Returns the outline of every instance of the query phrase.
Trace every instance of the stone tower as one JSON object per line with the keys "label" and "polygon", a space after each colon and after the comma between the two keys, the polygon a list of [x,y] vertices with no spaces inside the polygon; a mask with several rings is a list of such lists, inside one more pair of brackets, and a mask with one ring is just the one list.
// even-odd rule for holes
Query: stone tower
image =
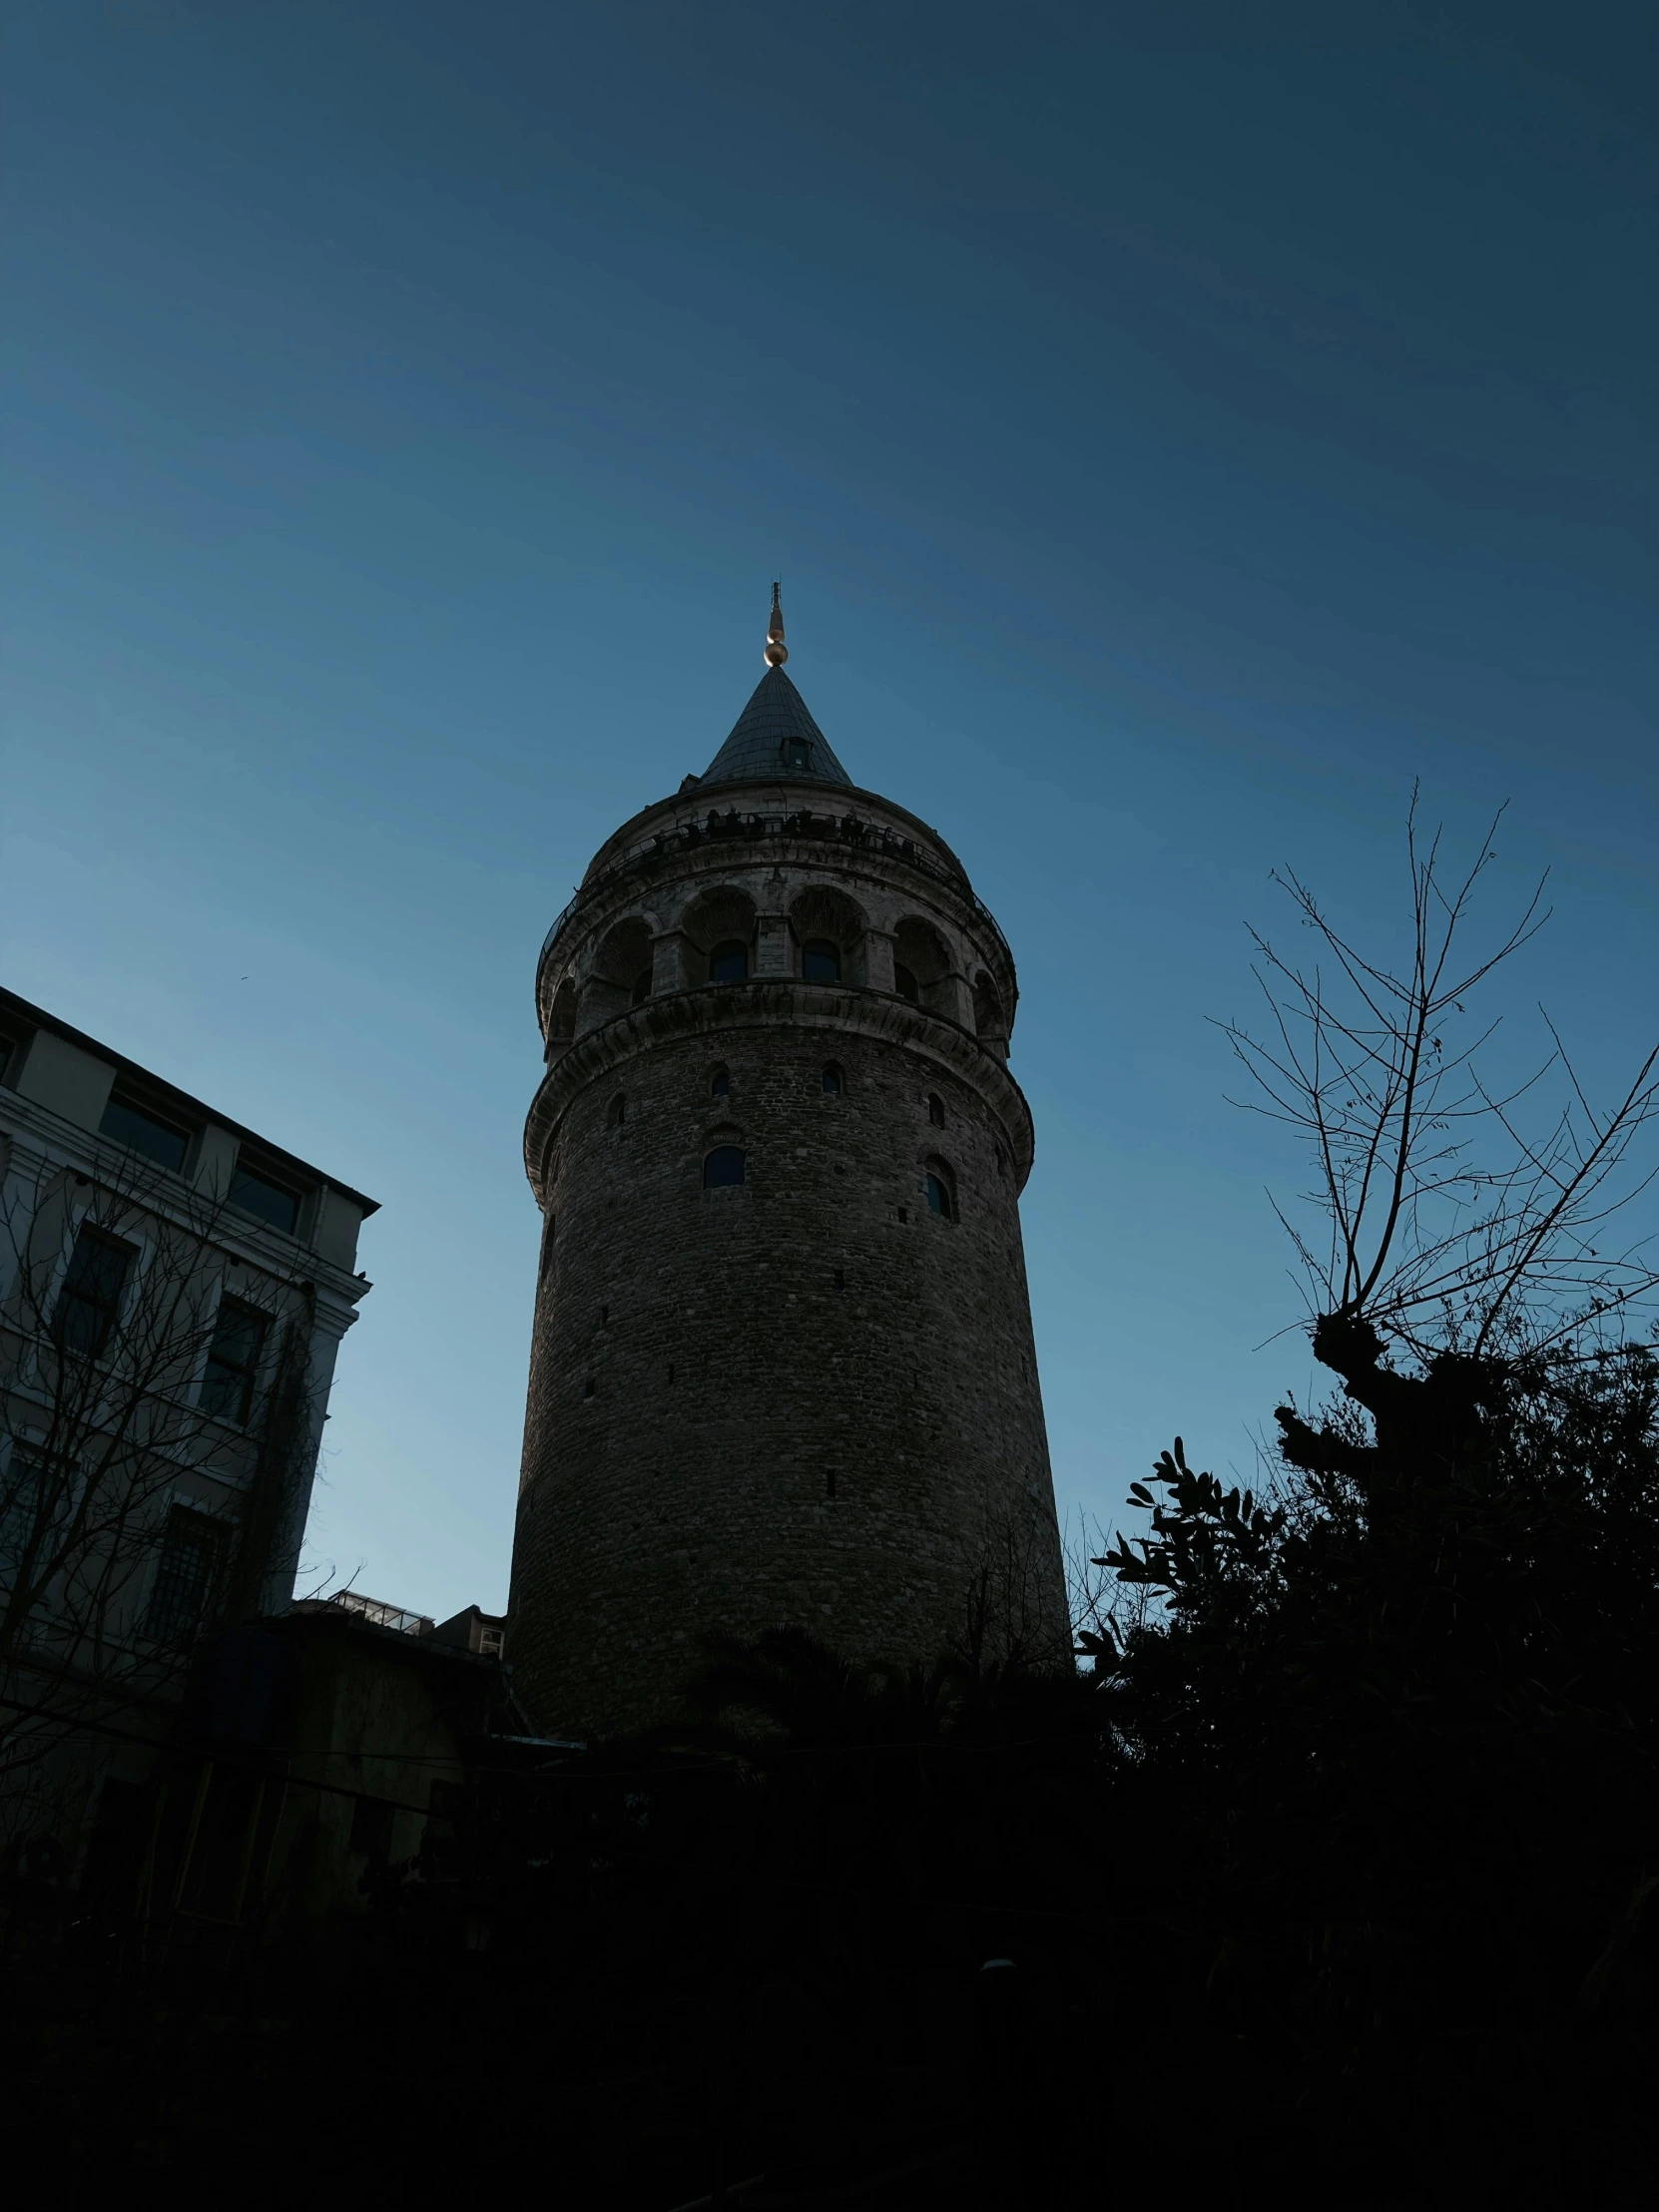
{"label": "stone tower", "polygon": [[989,1602],[993,1638],[1012,1630],[1055,1657],[1068,1647],[1060,1553],[1016,1203],[1032,1163],[1032,1117],[1006,1063],[1017,990],[1010,949],[943,838],[904,809],[853,785],[791,681],[776,591],[763,679],[707,772],[626,823],[603,846],[543,945],[536,983],[547,1070],[527,1119],[525,1165],[544,1218],[512,1584],[512,1648],[518,1687],[544,1726],[637,1727],[668,1713],[705,1637],[795,1623],[855,1659],[930,1657],[962,1634],[976,1590]]}

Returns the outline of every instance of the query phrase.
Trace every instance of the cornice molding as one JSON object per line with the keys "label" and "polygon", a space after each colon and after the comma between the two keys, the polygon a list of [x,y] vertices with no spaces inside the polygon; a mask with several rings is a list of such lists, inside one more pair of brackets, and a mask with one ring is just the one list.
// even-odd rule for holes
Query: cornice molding
{"label": "cornice molding", "polygon": [[795,977],[764,977],[737,984],[707,985],[650,999],[582,1036],[549,1068],[532,1103],[525,1129],[525,1170],[540,1204],[546,1159],[568,1107],[580,1092],[659,1043],[702,1037],[716,1042],[747,1030],[789,1029],[871,1038],[900,1047],[969,1084],[996,1119],[1008,1142],[1017,1192],[1024,1187],[1033,1161],[1034,1131],[1028,1103],[1004,1063],[985,1050],[971,1032],[896,995],[838,984],[814,984]]}
{"label": "cornice molding", "polygon": [[[0,1091],[0,1131],[15,1138],[9,1174],[14,1174],[24,1148],[37,1173],[52,1169],[97,1179],[141,1212],[147,1212],[206,1245],[216,1246],[238,1263],[296,1288],[309,1282],[332,1311],[349,1315],[371,1285],[322,1257],[313,1247],[267,1228],[186,1179],[151,1165],[135,1172],[129,1153],[97,1134],[12,1090]],[[209,1211],[206,1231],[200,1209]]]}

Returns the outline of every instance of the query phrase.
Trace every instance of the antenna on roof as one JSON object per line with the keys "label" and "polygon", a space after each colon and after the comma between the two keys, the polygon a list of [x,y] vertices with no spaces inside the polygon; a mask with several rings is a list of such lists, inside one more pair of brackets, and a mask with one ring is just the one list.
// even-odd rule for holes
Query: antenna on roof
{"label": "antenna on roof", "polygon": [[780,600],[781,585],[776,580],[773,585],[772,610],[763,657],[770,668],[781,668],[788,658],[788,650],[784,641],[785,629]]}

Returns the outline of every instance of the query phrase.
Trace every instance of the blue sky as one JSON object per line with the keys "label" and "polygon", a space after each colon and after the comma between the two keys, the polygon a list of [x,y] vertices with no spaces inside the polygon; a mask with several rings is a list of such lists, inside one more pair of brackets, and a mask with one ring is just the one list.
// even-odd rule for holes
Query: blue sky
{"label": "blue sky", "polygon": [[1541,997],[1607,1079],[1645,1050],[1654,1006],[1659,19],[1642,7],[1368,7],[711,5],[16,0],[0,238],[6,364],[3,976],[16,988],[381,1200],[362,1259],[376,1286],[343,1353],[311,1545],[371,1592],[435,1612],[504,1602],[537,1235],[518,1140],[540,1065],[530,986],[541,935],[608,830],[710,759],[757,679],[770,579],[784,577],[794,676],[851,775],[931,820],[964,859],[1016,950],[1023,990],[1014,1061],[1039,1129],[1025,1232],[1060,1504],[1107,1516],[1176,1429],[1202,1459],[1243,1468],[1279,1394],[1311,1382],[1294,1292],[1265,1194],[1304,1180],[1274,1130],[1232,1110],[1219,1018],[1249,1005],[1247,920],[1274,920],[1270,866],[1296,864],[1371,941],[1396,929],[1408,790],[1464,843],[1507,798],[1492,913],[1547,863],[1557,914],[1509,992],[1518,1023]]}

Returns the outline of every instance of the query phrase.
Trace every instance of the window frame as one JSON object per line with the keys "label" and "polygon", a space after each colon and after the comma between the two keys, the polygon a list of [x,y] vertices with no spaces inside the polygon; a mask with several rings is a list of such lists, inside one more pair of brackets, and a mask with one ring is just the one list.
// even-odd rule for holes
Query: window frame
{"label": "window frame", "polygon": [[[750,980],[750,949],[747,943],[734,937],[721,940],[711,948],[708,957],[710,983],[729,985]],[[742,974],[721,976],[715,973],[717,963],[723,959],[729,960],[734,956],[742,960]]]}
{"label": "window frame", "polygon": [[[228,1292],[221,1296],[198,1392],[198,1408],[210,1417],[244,1428],[248,1425],[254,1406],[274,1316],[246,1300]],[[254,1325],[253,1351],[246,1362],[238,1364],[218,1354],[228,1316],[227,1308]],[[236,1411],[210,1401],[217,1368],[240,1381],[240,1391]]]}
{"label": "window frame", "polygon": [[[948,1163],[937,1157],[929,1157],[923,1164],[923,1187],[924,1203],[929,1214],[952,1224],[960,1224],[959,1203],[955,1176]],[[942,1203],[935,1203],[935,1191]]]}
{"label": "window frame", "polygon": [[[227,1203],[238,1212],[267,1228],[296,1240],[300,1238],[305,1208],[311,1193],[299,1186],[285,1181],[279,1172],[269,1169],[258,1155],[247,1155],[240,1147],[231,1172]],[[257,1184],[293,1202],[292,1224],[280,1224],[268,1213],[247,1205],[238,1196],[239,1186],[245,1183]]]}
{"label": "window frame", "polygon": [[[40,1571],[42,1551],[50,1555],[54,1532],[74,1514],[76,1483],[64,1480],[44,1517],[43,1510],[50,1498],[50,1485],[59,1481],[45,1445],[14,1435],[8,1454],[0,1499],[0,1587],[15,1591],[23,1566],[23,1556],[32,1542],[37,1548],[27,1570],[31,1585]],[[32,1500],[18,1493],[19,1478],[26,1474],[32,1475]]]}
{"label": "window frame", "polygon": [[[121,1322],[141,1250],[137,1245],[83,1216],[76,1227],[62,1279],[58,1285],[49,1326],[53,1340],[61,1350],[94,1360],[102,1358]],[[98,1244],[123,1255],[121,1274],[106,1309],[97,1300],[85,1298],[75,1273],[82,1250]],[[68,1334],[68,1307],[74,1300],[82,1309],[103,1314],[103,1325],[90,1343],[71,1343]]]}
{"label": "window frame", "polygon": [[[724,1141],[710,1147],[705,1153],[702,1165],[702,1189],[706,1191],[744,1188],[747,1184],[747,1152],[743,1145],[729,1141]],[[711,1179],[711,1169],[716,1159],[733,1156],[738,1164],[738,1173],[734,1176],[722,1175],[717,1179]]]}
{"label": "window frame", "polygon": [[[176,1497],[169,1500],[167,1516],[157,1533],[155,1560],[139,1632],[150,1641],[163,1644],[189,1644],[199,1637],[226,1568],[232,1531],[226,1522],[196,1502]],[[201,1538],[209,1560],[195,1616],[187,1623],[175,1597],[173,1613],[164,1614],[163,1580],[169,1568],[169,1542],[188,1533]]]}
{"label": "window frame", "polygon": [[[201,1130],[153,1106],[140,1093],[119,1083],[113,1085],[100,1117],[98,1134],[121,1149],[171,1173],[181,1175],[187,1173],[191,1152]],[[162,1135],[177,1140],[178,1158],[143,1144],[107,1126],[110,1113],[124,1114]]]}

